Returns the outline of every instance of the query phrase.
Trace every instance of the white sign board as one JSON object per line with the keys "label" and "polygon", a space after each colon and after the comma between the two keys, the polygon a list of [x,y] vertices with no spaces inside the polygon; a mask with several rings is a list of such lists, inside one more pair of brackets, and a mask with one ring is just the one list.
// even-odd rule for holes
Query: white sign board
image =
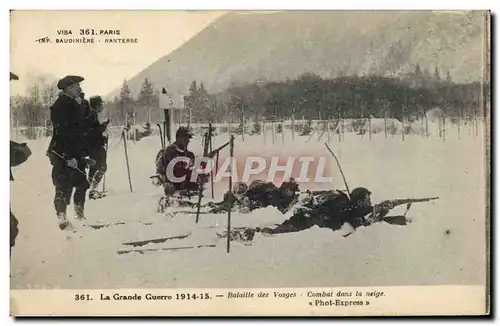
{"label": "white sign board", "polygon": [[159,95],[159,100],[160,108],[163,109],[173,109],[171,108],[178,109],[183,109],[184,107],[184,97],[185,96],[181,95],[160,94]]}

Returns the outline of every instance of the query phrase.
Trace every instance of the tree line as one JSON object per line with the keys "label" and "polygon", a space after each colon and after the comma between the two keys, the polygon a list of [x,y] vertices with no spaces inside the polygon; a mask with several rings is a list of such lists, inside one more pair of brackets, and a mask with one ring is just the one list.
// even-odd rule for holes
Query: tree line
{"label": "tree line", "polygon": [[472,83],[464,84],[453,83],[448,72],[446,78],[441,78],[437,69],[433,75],[422,73],[418,65],[414,73],[391,77],[375,76],[347,76],[325,79],[313,74],[305,74],[296,79],[279,82],[255,83],[231,86],[228,90],[218,96],[227,100],[229,112],[242,118],[273,120],[288,119],[292,117],[308,119],[366,118],[370,116],[376,118],[392,117],[400,120],[404,117],[410,119],[421,117],[428,111],[438,109],[443,116],[471,118],[475,116],[484,116],[486,106],[489,102],[489,84]]}

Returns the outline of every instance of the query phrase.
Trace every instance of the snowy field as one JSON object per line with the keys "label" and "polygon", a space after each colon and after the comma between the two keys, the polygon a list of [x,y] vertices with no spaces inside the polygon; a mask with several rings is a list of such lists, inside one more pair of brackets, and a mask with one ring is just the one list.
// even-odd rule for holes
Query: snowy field
{"label": "snowy field", "polygon": [[[226,253],[226,239],[218,239],[216,233],[225,231],[227,215],[201,215],[199,224],[195,224],[195,215],[177,215],[171,218],[155,212],[163,190],[152,185],[149,177],[155,173],[154,159],[160,145],[159,137],[147,137],[136,143],[128,142],[133,192],[129,189],[123,144],[111,138],[106,179],[107,198],[86,202],[86,215],[89,223],[128,222],[124,224],[100,229],[79,226],[77,234],[58,229],[53,203],[54,190],[50,177],[51,167],[45,153],[49,139],[40,139],[27,142],[34,153],[25,164],[13,169],[15,181],[11,183],[11,208],[19,220],[20,231],[11,257],[11,288],[73,288],[270,287],[356,286],[467,284],[485,284],[486,255],[485,216],[486,212],[484,138],[471,136],[464,132],[460,139],[450,131],[445,141],[434,136],[428,138],[415,135],[406,135],[403,142],[400,135],[385,137],[383,132],[369,137],[346,133],[344,141],[338,142],[338,136],[332,136],[329,145],[339,158],[350,188],[363,186],[371,190],[373,203],[388,199],[415,197],[441,197],[438,201],[413,205],[408,214],[414,222],[406,226],[393,226],[383,223],[360,229],[345,239],[340,233],[314,227],[302,232],[270,236],[257,235],[249,246],[232,241],[230,254]],[[329,156],[322,139],[295,136],[295,142],[288,133],[283,144],[280,135],[273,144],[270,134],[264,143],[263,136],[245,136],[245,142],[239,136],[234,143],[236,156],[259,155]],[[245,215],[232,213],[232,226],[272,226],[285,220],[277,210],[268,208]],[[330,166],[333,185],[302,184],[301,188],[344,188],[337,166],[333,162]],[[192,246],[193,245],[212,245],[216,246],[173,251],[154,251],[139,253],[117,254],[121,250]],[[189,234],[185,238],[137,247],[128,246],[122,243]],[[201,137],[193,138],[190,148],[197,154],[201,154]],[[228,184],[216,184],[215,199],[219,201]],[[228,134],[217,135],[215,146],[228,141]],[[394,215],[404,213],[404,206],[393,210]],[[204,201],[213,200],[207,189]],[[73,212],[72,204],[68,209],[69,217]]]}

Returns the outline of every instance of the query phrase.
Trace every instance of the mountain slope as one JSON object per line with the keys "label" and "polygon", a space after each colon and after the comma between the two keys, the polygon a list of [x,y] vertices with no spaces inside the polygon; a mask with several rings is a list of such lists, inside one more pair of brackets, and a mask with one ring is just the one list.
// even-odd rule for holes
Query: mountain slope
{"label": "mountain slope", "polygon": [[[343,74],[395,74],[413,69],[418,62],[422,68],[432,70],[437,66],[443,75],[448,69],[455,81],[464,82],[479,80],[481,73],[482,35],[484,20],[479,12],[463,14],[423,11],[397,11],[388,13],[383,11],[291,11],[268,14],[257,14],[245,15],[234,12],[228,13],[210,25],[178,49],[161,58],[129,80],[129,86],[135,95],[139,92],[141,83],[147,76],[157,87],[165,86],[170,93],[187,93],[191,81],[203,82],[208,92],[219,92],[234,82],[251,82],[257,80],[279,80],[296,77],[306,72],[311,72],[327,77]],[[119,94],[118,88],[110,96]]]}

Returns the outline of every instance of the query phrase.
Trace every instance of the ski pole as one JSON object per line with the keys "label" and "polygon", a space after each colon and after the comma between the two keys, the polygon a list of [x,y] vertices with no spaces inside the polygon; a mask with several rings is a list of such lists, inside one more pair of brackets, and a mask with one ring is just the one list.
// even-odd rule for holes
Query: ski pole
{"label": "ski pole", "polygon": [[[231,252],[230,251],[230,249],[231,233],[230,235],[231,227],[231,217],[232,203],[228,211],[227,232],[228,235],[227,240],[227,253]],[[230,159],[232,160],[234,149],[234,137],[235,136],[231,135],[230,142]],[[229,178],[229,194],[232,194],[232,173],[233,171],[231,166],[231,170]]]}
{"label": "ski pole", "polygon": [[[107,160],[107,155],[109,144],[109,137],[110,136],[106,137],[106,141],[105,145],[106,143],[105,150],[105,163]],[[103,192],[105,192],[106,175],[106,171],[103,176]]]}
{"label": "ski pole", "polygon": [[343,179],[344,183],[345,184],[349,199],[350,199],[350,191],[346,181],[346,179],[339,162],[336,156],[333,152],[329,147],[327,143],[325,143],[325,147],[326,146],[328,150],[334,158],[335,159],[338,166]]}
{"label": "ski pole", "polygon": [[[88,179],[87,180],[87,176],[86,172],[85,172],[81,170],[77,167],[72,168],[76,170],[85,176],[87,181],[88,182],[90,183]],[[53,150],[50,151],[62,159],[66,161],[66,158],[65,158],[61,155],[55,151]]]}
{"label": "ski pole", "polygon": [[[210,151],[211,153],[213,149],[212,146],[212,127],[210,122],[209,124],[209,134],[208,132],[209,144]],[[214,184],[213,171],[213,167],[212,170],[210,172],[211,190],[212,199],[214,199]]]}
{"label": "ski pole", "polygon": [[127,169],[129,184],[131,193],[132,192],[133,192],[132,184],[131,180],[129,164],[127,148],[127,144],[125,135],[125,131],[122,131],[122,136],[124,143],[125,154]]}

